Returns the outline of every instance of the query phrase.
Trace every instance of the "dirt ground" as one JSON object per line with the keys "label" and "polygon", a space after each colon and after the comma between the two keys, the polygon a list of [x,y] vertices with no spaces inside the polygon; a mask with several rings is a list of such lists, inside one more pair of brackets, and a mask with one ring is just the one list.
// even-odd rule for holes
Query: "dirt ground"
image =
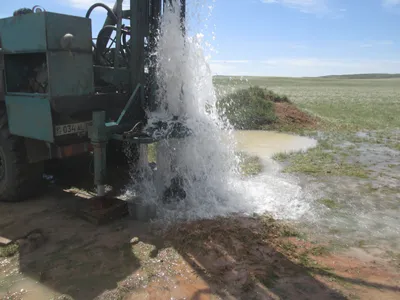
{"label": "dirt ground", "polygon": [[278,118],[278,122],[280,126],[296,126],[296,128],[300,128],[315,129],[318,123],[317,119],[304,112],[291,103],[275,103],[275,112]]}
{"label": "dirt ground", "polygon": [[[294,230],[267,217],[242,217],[236,216],[215,220],[206,220],[185,224],[179,224],[172,228],[161,230],[163,224],[143,223],[126,218],[99,227],[73,215],[73,207],[82,199],[61,191],[49,191],[47,196],[20,203],[0,203],[0,236],[18,240],[19,247],[1,248],[0,267],[0,299],[74,299],[78,300],[103,299],[300,299],[400,299],[400,278],[399,267],[389,261],[371,257],[360,249],[351,249],[341,253],[332,253],[323,245],[313,244]],[[25,237],[25,235],[34,229],[38,230]]]}

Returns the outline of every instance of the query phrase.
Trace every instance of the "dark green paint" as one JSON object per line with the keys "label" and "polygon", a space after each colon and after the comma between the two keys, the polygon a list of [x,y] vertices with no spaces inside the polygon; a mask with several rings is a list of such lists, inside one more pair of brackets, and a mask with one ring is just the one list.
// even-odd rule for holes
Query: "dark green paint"
{"label": "dark green paint", "polygon": [[8,94],[5,97],[10,133],[15,135],[50,142],[54,142],[53,131],[53,127],[51,111],[49,99],[48,97],[40,95],[24,94],[12,95]]}
{"label": "dark green paint", "polygon": [[46,35],[45,14],[29,14],[21,16],[8,18],[0,20],[0,30],[2,47],[5,52],[15,53],[40,52],[46,51]]}
{"label": "dark green paint", "polygon": [[46,13],[47,46],[47,49],[51,51],[62,50],[60,42],[63,36],[67,33],[72,34],[74,37],[71,46],[69,50],[75,52],[79,52],[92,53],[92,45],[91,41],[92,37],[91,20],[89,19],[61,14],[53,13]]}
{"label": "dark green paint", "polygon": [[71,52],[64,51],[62,52],[48,52],[48,61],[50,93],[52,97],[69,95],[73,96],[86,95],[94,92],[94,80],[92,58],[92,54]]}
{"label": "dark green paint", "polygon": [[43,13],[36,13],[2,19],[0,19],[0,31],[2,43],[2,47],[5,52],[12,53],[26,53],[52,51],[57,51],[62,50],[61,41],[64,35],[68,33],[74,35],[71,48],[67,50],[91,53],[92,49],[91,39],[92,35],[91,28],[91,20],[84,18],[48,12]]}

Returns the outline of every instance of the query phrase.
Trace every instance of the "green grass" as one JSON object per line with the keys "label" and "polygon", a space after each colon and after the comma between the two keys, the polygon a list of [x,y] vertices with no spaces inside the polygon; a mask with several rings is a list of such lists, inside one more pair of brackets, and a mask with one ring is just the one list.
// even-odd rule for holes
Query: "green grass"
{"label": "green grass", "polygon": [[5,246],[0,246],[0,257],[9,257],[13,256],[18,253],[19,249],[19,246],[16,244],[15,243]]}
{"label": "green grass", "polygon": [[314,175],[349,176],[363,178],[368,178],[369,174],[367,170],[360,164],[347,162],[347,153],[345,149],[336,148],[328,143],[326,144],[322,143],[304,153],[302,152],[293,153],[289,154],[277,155],[278,159],[286,158],[290,162],[288,166],[284,168],[283,172],[288,173],[302,173]]}
{"label": "green grass", "polygon": [[393,143],[389,144],[389,147],[395,150],[400,151],[400,143]]}
{"label": "green grass", "polygon": [[367,192],[369,194],[377,193],[387,195],[394,195],[400,192],[398,187],[380,186],[373,186],[372,183],[368,183],[361,187],[361,188]]}
{"label": "green grass", "polygon": [[291,154],[292,156],[293,154],[293,152],[281,152],[274,154],[272,157],[272,159],[277,160],[275,161],[283,162],[289,159]]}
{"label": "green grass", "polygon": [[377,73],[367,73],[365,74],[358,74],[338,75],[334,75],[322,76],[319,78],[331,78],[350,79],[381,79],[396,78],[400,78],[400,74]]}
{"label": "green grass", "polygon": [[291,255],[295,252],[298,247],[294,244],[290,242],[285,242],[280,245],[280,246],[284,252],[290,255]]}
{"label": "green grass", "polygon": [[157,154],[157,143],[153,143],[148,145],[148,161],[151,162],[156,162]]}
{"label": "green grass", "polygon": [[339,205],[333,200],[332,199],[324,198],[323,199],[319,199],[318,202],[331,209],[339,208],[338,207]]}
{"label": "green grass", "polygon": [[236,129],[249,130],[255,129],[256,130],[262,129],[266,125],[271,124],[277,121],[277,118],[275,114],[274,102],[289,102],[289,98],[277,94],[273,92],[256,86],[253,86],[245,89],[239,89],[233,92],[218,98],[217,105],[219,114],[227,119]]}
{"label": "green grass", "polygon": [[258,174],[262,172],[263,168],[262,163],[260,158],[256,156],[252,156],[247,154],[243,152],[240,152],[236,154],[238,154],[240,161],[239,165],[241,173],[244,176],[253,176]]}
{"label": "green grass", "polygon": [[276,93],[285,95],[295,104],[302,109],[322,119],[327,124],[323,130],[355,132],[362,129],[371,130],[387,130],[400,128],[400,94],[400,79],[364,79],[318,78],[289,78],[267,77],[246,77],[242,78],[234,77],[230,80],[225,77],[215,77],[214,82],[220,94],[229,93],[237,89],[246,88],[255,85],[266,88]]}
{"label": "green grass", "polygon": [[296,237],[300,239],[305,239],[305,235],[299,232],[292,227],[288,225],[289,226],[282,226],[281,233],[282,236],[285,237]]}
{"label": "green grass", "polygon": [[330,251],[327,247],[323,246],[320,245],[320,246],[313,247],[310,251],[310,255],[311,254],[314,256],[324,256],[329,254],[330,252]]}

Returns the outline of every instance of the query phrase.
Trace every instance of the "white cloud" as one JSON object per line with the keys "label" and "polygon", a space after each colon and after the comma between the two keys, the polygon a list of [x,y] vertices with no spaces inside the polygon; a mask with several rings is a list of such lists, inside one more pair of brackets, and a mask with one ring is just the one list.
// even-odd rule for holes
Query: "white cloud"
{"label": "white cloud", "polygon": [[[75,8],[82,9],[89,9],[89,7],[95,3],[96,3],[96,1],[90,0],[66,0],[67,3],[71,6]],[[97,1],[103,3],[112,8],[114,6],[115,2],[115,0],[105,0],[101,1]],[[129,7],[130,3],[130,1],[125,0],[123,4],[125,9],[126,8]],[[59,0],[60,3],[61,1],[65,3],[65,1]]]}
{"label": "white cloud", "polygon": [[237,61],[227,61],[224,63],[214,61],[210,61],[210,66],[214,75],[250,76],[280,76],[295,77],[318,76],[337,74],[373,73],[400,73],[400,60],[368,60],[332,59],[310,58],[277,58],[264,61],[249,61],[246,63],[237,63]]}
{"label": "white cloud", "polygon": [[216,63],[213,61],[211,61],[210,64],[209,63],[213,75],[242,75],[243,70],[241,70],[234,64],[228,63],[222,64],[224,63]]}
{"label": "white cloud", "polygon": [[232,64],[233,62],[233,64],[248,63],[251,61],[247,60],[214,60],[211,62],[216,63],[228,63]]}
{"label": "white cloud", "polygon": [[386,6],[395,6],[400,4],[400,0],[383,0],[383,5]]}
{"label": "white cloud", "polygon": [[315,67],[319,68],[324,67],[345,67],[349,66],[349,62],[343,61],[344,60],[332,59],[328,59],[306,58],[298,58],[294,59],[288,58],[290,59],[282,59],[270,60],[262,61],[262,63],[269,65],[279,66],[283,66],[306,67]]}
{"label": "white cloud", "polygon": [[360,45],[361,48],[369,48],[383,46],[390,46],[394,45],[394,42],[390,40],[383,40],[381,41],[370,41],[362,43]]}
{"label": "white cloud", "polygon": [[389,40],[386,40],[378,42],[378,44],[383,45],[392,45],[395,43],[393,41]]}
{"label": "white cloud", "polygon": [[[67,3],[71,6],[75,8],[84,9],[88,9],[94,2],[91,0],[66,0]],[[102,1],[103,3],[112,7],[113,5],[112,1]]]}
{"label": "white cloud", "polygon": [[287,47],[294,49],[306,49],[307,47],[306,45],[297,43],[293,43],[295,44],[289,44],[289,46]]}
{"label": "white cloud", "polygon": [[328,11],[328,9],[327,0],[260,0],[264,3],[269,4],[278,4],[286,6],[292,8],[300,10],[301,12],[308,13],[320,13]]}

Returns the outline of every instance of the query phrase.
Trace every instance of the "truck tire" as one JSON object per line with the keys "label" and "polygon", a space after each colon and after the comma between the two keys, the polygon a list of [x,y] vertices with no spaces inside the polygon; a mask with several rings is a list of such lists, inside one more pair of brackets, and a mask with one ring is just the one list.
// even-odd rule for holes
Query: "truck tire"
{"label": "truck tire", "polygon": [[27,160],[24,139],[25,138],[16,136],[10,134],[8,127],[7,117],[5,108],[0,106],[0,201],[13,202],[21,201],[37,195],[40,193],[44,185],[43,178],[43,162],[30,164]]}

